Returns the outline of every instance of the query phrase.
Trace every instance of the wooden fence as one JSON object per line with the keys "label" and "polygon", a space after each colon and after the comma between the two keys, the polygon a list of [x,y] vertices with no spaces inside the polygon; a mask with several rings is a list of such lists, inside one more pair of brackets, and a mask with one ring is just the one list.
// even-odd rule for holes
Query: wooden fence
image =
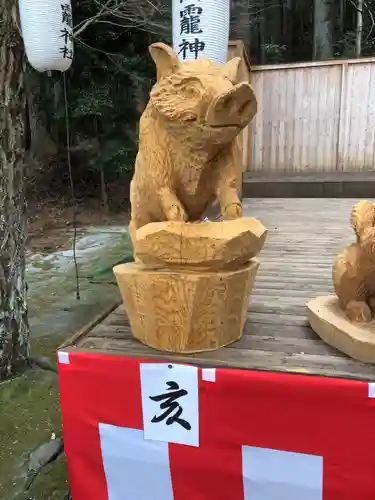
{"label": "wooden fence", "polygon": [[265,173],[356,172],[375,170],[375,58],[264,66],[251,68],[251,81],[258,99],[258,113],[252,124],[252,132],[249,139],[252,152],[249,170],[256,173]]}

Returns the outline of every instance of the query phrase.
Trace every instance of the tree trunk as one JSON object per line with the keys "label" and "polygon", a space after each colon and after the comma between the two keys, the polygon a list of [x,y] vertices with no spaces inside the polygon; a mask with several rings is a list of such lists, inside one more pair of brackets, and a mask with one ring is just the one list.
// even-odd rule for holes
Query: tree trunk
{"label": "tree trunk", "polygon": [[333,58],[333,23],[332,16],[333,0],[315,0],[314,5],[314,32],[313,55],[313,60],[325,60]]}
{"label": "tree trunk", "polygon": [[357,7],[357,22],[356,31],[355,50],[355,54],[358,59],[361,56],[362,50],[362,43],[363,21],[363,10],[364,0],[358,0]]}
{"label": "tree trunk", "polygon": [[282,19],[283,39],[283,43],[287,46],[286,56],[286,60],[290,62],[294,62],[294,18],[293,20],[294,12],[294,4],[293,0],[284,0],[283,5]]}
{"label": "tree trunk", "polygon": [[265,21],[266,13],[264,0],[261,0],[259,3],[260,8],[259,25],[259,38],[260,54],[259,58],[262,65],[266,63],[266,56],[265,45],[266,41],[265,34]]}
{"label": "tree trunk", "polygon": [[100,169],[100,177],[101,191],[101,195],[103,206],[104,212],[108,215],[110,211],[109,208],[108,196],[104,170],[104,166],[102,165]]}
{"label": "tree trunk", "polygon": [[244,43],[246,51],[249,52],[250,50],[250,31],[249,27],[251,22],[250,17],[249,3],[248,0],[232,0],[231,5],[230,35],[230,39],[235,40],[240,40]]}
{"label": "tree trunk", "polygon": [[282,28],[283,16],[283,5],[280,0],[274,0],[273,4],[271,8],[267,9],[266,14],[266,33],[267,43],[274,47],[269,55],[268,54],[267,62],[273,64],[281,63],[280,57],[282,56],[282,51],[276,48],[283,45],[283,32]]}
{"label": "tree trunk", "polygon": [[47,114],[43,102],[43,95],[45,91],[43,87],[43,79],[46,78],[45,74],[38,73],[30,67],[25,73],[25,85],[27,100],[27,108],[29,117],[30,129],[30,145],[31,153],[37,158],[42,160],[50,156],[55,156],[57,153],[57,147],[51,138],[47,126]]}
{"label": "tree trunk", "polygon": [[344,37],[345,31],[345,16],[346,4],[346,0],[340,0],[339,13],[339,35],[342,37]]}
{"label": "tree trunk", "polygon": [[24,151],[25,99],[23,80],[24,66],[23,52],[17,21],[17,0],[0,0],[0,150],[0,380],[22,369],[29,354],[29,327],[27,317],[25,272],[25,205],[23,175]]}

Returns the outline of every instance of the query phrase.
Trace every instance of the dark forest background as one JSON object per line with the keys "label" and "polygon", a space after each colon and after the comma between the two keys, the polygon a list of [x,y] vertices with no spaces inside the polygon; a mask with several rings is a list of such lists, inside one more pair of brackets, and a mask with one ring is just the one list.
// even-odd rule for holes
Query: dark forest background
{"label": "dark forest background", "polygon": [[[154,68],[148,54],[148,45],[154,41],[171,42],[171,0],[75,0],[73,4],[75,43],[75,55],[72,67],[66,74],[70,132],[72,169],[78,198],[90,196],[99,199],[106,212],[114,208],[114,199],[126,200],[137,147],[137,124],[148,98],[148,93],[154,78]],[[375,0],[231,0],[231,39],[241,39],[244,43],[252,65],[375,56]],[[65,107],[63,79],[60,74],[40,74],[28,67],[27,74],[28,134],[27,175],[29,197],[42,199],[47,196],[69,197],[69,174],[67,165]]]}

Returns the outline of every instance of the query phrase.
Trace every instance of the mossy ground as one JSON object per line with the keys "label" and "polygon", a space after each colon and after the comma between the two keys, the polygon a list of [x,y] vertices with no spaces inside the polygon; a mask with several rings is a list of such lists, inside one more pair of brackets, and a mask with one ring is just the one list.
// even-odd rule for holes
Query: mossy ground
{"label": "mossy ground", "polygon": [[[57,437],[61,435],[61,417],[57,375],[49,371],[38,369],[32,369],[20,376],[0,384],[0,406],[1,410],[0,427],[0,498],[4,500],[18,499],[37,500],[63,500],[69,490],[66,465],[64,456],[60,457],[55,464],[48,466],[36,479],[29,492],[23,493],[23,489],[27,472],[27,464],[29,453],[42,443],[49,440],[54,432]],[[63,337],[56,336],[52,338],[41,338],[33,342],[33,355],[43,354],[55,362],[55,352]]]}
{"label": "mossy ground", "polygon": [[[30,324],[32,328],[32,336],[31,349],[33,357],[44,356],[56,365],[56,352],[59,345],[77,330],[81,328],[97,315],[119,300],[119,295],[111,269],[114,264],[129,259],[131,247],[126,233],[111,232],[110,237],[103,237],[103,233],[98,231],[99,238],[95,238],[95,231],[91,230],[90,236],[85,242],[92,247],[96,241],[95,251],[88,251],[83,244],[77,254],[82,276],[80,282],[81,300],[77,301],[75,295],[75,279],[70,255],[33,255],[28,267]],[[29,491],[23,492],[27,470],[29,453],[55,434],[58,438],[62,433],[57,375],[51,371],[34,368],[19,376],[0,384],[0,500],[66,500],[69,488],[66,463],[64,454],[37,476]]]}

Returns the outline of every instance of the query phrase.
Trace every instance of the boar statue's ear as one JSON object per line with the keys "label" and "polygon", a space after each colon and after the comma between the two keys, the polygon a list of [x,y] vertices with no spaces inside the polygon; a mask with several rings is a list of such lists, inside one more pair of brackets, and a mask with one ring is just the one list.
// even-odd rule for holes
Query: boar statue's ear
{"label": "boar statue's ear", "polygon": [[237,84],[235,83],[239,83],[240,77],[239,72],[239,68],[241,60],[240,57],[235,57],[229,61],[223,66],[223,70],[228,78],[230,79],[232,83]]}
{"label": "boar statue's ear", "polygon": [[174,72],[177,70],[180,64],[178,57],[175,53],[170,47],[163,43],[155,43],[149,46],[149,51],[151,56],[155,63],[157,72],[157,80],[159,81],[162,77]]}

